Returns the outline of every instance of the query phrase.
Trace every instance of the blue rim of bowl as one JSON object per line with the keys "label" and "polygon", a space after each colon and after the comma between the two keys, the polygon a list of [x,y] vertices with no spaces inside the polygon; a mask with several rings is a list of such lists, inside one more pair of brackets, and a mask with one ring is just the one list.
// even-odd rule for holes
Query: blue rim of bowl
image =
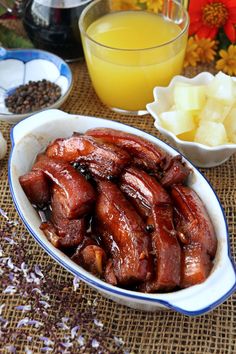
{"label": "blue rim of bowl", "polygon": [[[235,275],[235,282],[229,291],[228,291],[217,300],[202,309],[194,311],[189,311],[173,305],[165,300],[150,298],[142,296],[134,294],[126,293],[120,288],[113,286],[107,287],[105,282],[103,281],[104,285],[100,284],[71,267],[49,249],[40,238],[32,229],[25,218],[18,205],[13,189],[11,178],[11,164],[12,156],[15,144],[13,134],[15,127],[23,121],[20,121],[11,129],[10,134],[11,143],[12,145],[10,155],[8,162],[8,177],[11,195],[12,195],[13,202],[18,213],[23,222],[30,233],[41,247],[55,260],[67,270],[75,276],[98,289],[104,290],[109,293],[121,296],[124,298],[130,298],[139,300],[146,302],[158,303],[170,309],[178,312],[184,315],[193,316],[202,315],[212,310],[225,301],[236,289],[236,266],[233,261],[230,246],[228,226],[224,210],[214,189],[207,179],[196,166],[195,166],[176,149],[164,142],[160,139],[151,134],[147,133],[146,134],[151,136],[162,143],[168,146],[176,152],[192,166],[197,170],[212,190],[216,198],[224,219],[224,223],[227,239],[227,251],[228,257]],[[116,122],[120,127],[125,126],[133,128],[127,124]],[[92,117],[105,122],[106,119],[98,117]],[[134,128],[137,130],[143,133],[142,129]],[[29,119],[34,115],[32,115],[22,120]]]}
{"label": "blue rim of bowl", "polygon": [[[56,55],[50,52],[44,50],[36,49],[5,49],[0,46],[0,62],[3,60],[14,59],[19,60],[26,63],[32,60],[39,59],[43,59],[53,63],[59,69],[60,75],[65,77],[68,81],[68,87],[66,91],[52,106],[55,104],[60,104],[60,102],[64,100],[69,94],[72,88],[73,84],[73,77],[72,72],[69,66],[63,59]],[[13,114],[5,113],[1,113],[0,115],[5,116],[11,118],[12,115],[19,117],[25,117],[26,114],[19,114],[11,113]],[[48,107],[37,111],[31,112],[30,111],[30,115],[36,114],[38,112],[42,111],[46,109],[51,109]]]}

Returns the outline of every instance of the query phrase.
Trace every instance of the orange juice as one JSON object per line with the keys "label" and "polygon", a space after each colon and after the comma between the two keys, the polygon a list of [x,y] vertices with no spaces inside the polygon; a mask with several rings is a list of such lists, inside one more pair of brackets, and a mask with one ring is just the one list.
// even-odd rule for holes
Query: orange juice
{"label": "orange juice", "polygon": [[187,33],[179,40],[175,40],[181,32],[180,27],[175,23],[163,18],[162,16],[143,11],[123,11],[106,14],[91,24],[87,29],[87,37],[83,37],[84,45],[84,49],[89,72],[95,90],[102,101],[110,107],[128,111],[136,111],[146,109],[146,103],[153,101],[153,88],[156,86],[166,86],[174,75],[179,74],[182,68],[186,44]]}

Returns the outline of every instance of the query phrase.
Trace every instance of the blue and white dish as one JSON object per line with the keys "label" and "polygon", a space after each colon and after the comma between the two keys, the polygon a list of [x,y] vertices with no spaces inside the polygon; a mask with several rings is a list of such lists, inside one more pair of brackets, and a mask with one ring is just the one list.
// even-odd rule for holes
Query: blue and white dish
{"label": "blue and white dish", "polygon": [[41,109],[58,108],[67,99],[72,87],[72,74],[70,69],[66,62],[54,54],[40,50],[34,49],[19,49],[7,50],[1,47],[0,48],[0,120],[9,122],[10,123],[14,123],[19,121],[32,113],[32,112],[24,114],[15,114],[9,111],[5,104],[5,99],[8,95],[13,93],[16,88],[21,85],[26,84],[30,81],[37,81],[45,79],[57,84],[61,89],[61,97],[53,104],[49,107]]}
{"label": "blue and white dish", "polygon": [[157,311],[163,309],[170,309],[191,316],[204,314],[224,302],[236,289],[236,269],[231,257],[228,229],[224,213],[216,194],[206,179],[189,161],[183,158],[192,173],[188,181],[188,185],[195,190],[204,203],[212,221],[218,241],[218,246],[213,268],[208,278],[201,284],[177,291],[168,293],[157,293],[149,294],[128,290],[113,286],[94,276],[78,265],[49,242],[39,227],[41,223],[39,216],[28,200],[19,183],[19,177],[30,170],[36,155],[40,152],[54,139],[60,137],[69,137],[76,131],[82,133],[91,128],[100,127],[113,128],[138,135],[154,143],[172,156],[177,156],[178,152],[157,138],[135,128],[114,121],[93,117],[70,115],[59,110],[48,110],[33,115],[19,122],[11,131],[12,152],[9,161],[9,183],[13,201],[18,212],[26,227],[43,249],[55,260],[74,275],[81,279],[104,296],[128,307],[148,311]]}

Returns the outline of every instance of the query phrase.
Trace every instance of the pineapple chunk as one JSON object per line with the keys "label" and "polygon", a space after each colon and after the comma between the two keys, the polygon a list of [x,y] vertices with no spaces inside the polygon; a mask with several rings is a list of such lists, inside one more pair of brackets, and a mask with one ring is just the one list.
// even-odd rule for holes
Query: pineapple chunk
{"label": "pineapple chunk", "polygon": [[196,127],[192,113],[189,111],[182,111],[176,110],[178,111],[174,111],[164,112],[160,114],[160,118],[162,126],[176,135],[195,129]]}
{"label": "pineapple chunk", "polygon": [[194,141],[205,145],[212,146],[216,146],[224,144],[228,143],[226,131],[224,125],[221,123],[211,122],[207,121],[203,121],[197,129]]}
{"label": "pineapple chunk", "polygon": [[199,116],[200,120],[218,122],[218,123],[222,123],[230,111],[232,106],[230,105],[226,105],[220,100],[213,98],[208,98]]}
{"label": "pineapple chunk", "polygon": [[232,105],[235,99],[235,90],[234,83],[231,77],[227,75],[222,72],[219,72],[214,78],[207,86],[207,96],[210,97],[223,101],[225,104]]}
{"label": "pineapple chunk", "polygon": [[196,129],[190,131],[177,135],[177,137],[181,140],[188,141],[192,142],[190,141],[194,141],[195,136],[196,132]]}
{"label": "pineapple chunk", "polygon": [[184,110],[197,110],[201,109],[206,99],[206,91],[205,86],[196,85],[194,86],[181,83],[176,83],[175,87],[174,88],[174,101],[177,108],[177,109]]}
{"label": "pineapple chunk", "polygon": [[236,143],[236,108],[233,108],[226,118],[224,123],[225,127],[228,137],[229,141],[233,143]]}

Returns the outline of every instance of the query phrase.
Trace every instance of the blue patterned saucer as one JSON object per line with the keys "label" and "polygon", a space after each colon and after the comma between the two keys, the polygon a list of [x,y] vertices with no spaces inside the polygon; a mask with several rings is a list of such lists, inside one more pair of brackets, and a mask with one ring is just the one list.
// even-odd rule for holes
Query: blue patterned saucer
{"label": "blue patterned saucer", "polygon": [[59,57],[51,53],[45,51],[34,49],[19,49],[7,50],[1,47],[0,48],[0,120],[9,122],[10,123],[15,123],[32,114],[34,112],[30,112],[26,114],[16,114],[9,112],[9,111],[5,104],[5,98],[15,90],[19,85],[26,84],[30,81],[38,81],[44,79],[55,83],[61,87],[61,97],[53,104],[50,107],[41,109],[43,110],[51,108],[58,108],[67,99],[72,87],[72,74],[70,69],[66,62]]}

